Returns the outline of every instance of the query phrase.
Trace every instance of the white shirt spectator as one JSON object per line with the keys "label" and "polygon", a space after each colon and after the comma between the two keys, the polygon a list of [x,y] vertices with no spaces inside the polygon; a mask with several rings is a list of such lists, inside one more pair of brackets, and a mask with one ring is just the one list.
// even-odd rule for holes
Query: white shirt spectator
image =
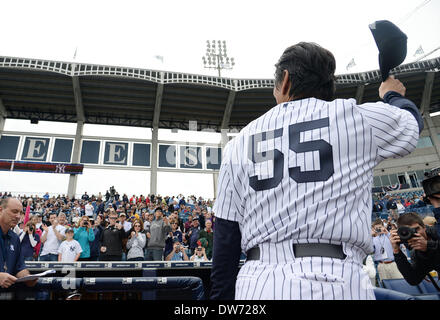
{"label": "white shirt spectator", "polygon": [[[58,250],[61,243],[57,238],[52,226],[47,229],[49,230],[48,231],[47,238],[43,245],[43,248],[41,252],[40,256],[43,256],[49,254],[54,254],[58,255]],[[57,224],[56,229],[57,231],[64,236],[65,236],[65,232],[66,228],[64,226],[58,225]],[[46,231],[44,231],[42,235],[42,237],[45,235]]]}
{"label": "white shirt spectator", "polygon": [[74,240],[69,241],[65,240],[60,245],[58,249],[58,253],[61,254],[61,262],[73,262],[75,261],[75,257],[82,252],[82,250],[81,246],[78,241]]}
{"label": "white shirt spectator", "polygon": [[85,205],[85,215],[89,217],[92,217],[94,212],[94,206],[89,203]]}
{"label": "white shirt spectator", "polygon": [[399,214],[401,214],[405,212],[405,208],[402,204],[401,202],[397,202],[397,210]]}

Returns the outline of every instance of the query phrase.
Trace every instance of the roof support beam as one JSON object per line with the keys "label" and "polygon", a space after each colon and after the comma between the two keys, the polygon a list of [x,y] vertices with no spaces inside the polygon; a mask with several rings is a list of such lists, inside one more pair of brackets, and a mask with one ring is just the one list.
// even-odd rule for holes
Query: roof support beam
{"label": "roof support beam", "polygon": [[[84,124],[82,121],[78,121],[77,124],[76,132],[73,149],[72,156],[72,164],[76,164],[80,163],[80,153],[81,141],[83,134],[83,130]],[[74,197],[76,193],[78,175],[72,174],[69,177],[68,189],[67,193],[70,198]]]}
{"label": "roof support beam", "polygon": [[231,90],[229,93],[228,98],[225,109],[222,122],[221,125],[221,129],[227,129],[229,125],[230,118],[231,116],[235,98],[236,94],[236,91]]}
{"label": "roof support beam", "polygon": [[425,84],[420,108],[423,116],[425,120],[426,127],[427,127],[435,149],[437,155],[439,161],[440,159],[440,139],[433,123],[432,119],[430,115],[430,111],[431,97],[434,80],[435,72],[426,72]]}
{"label": "roof support beam", "polygon": [[1,98],[0,99],[0,137],[1,137],[4,127],[6,118],[7,116],[7,111],[5,107]]}
{"label": "roof support beam", "polygon": [[78,77],[73,75],[72,80],[75,102],[77,117],[77,121],[81,122],[85,122],[85,117],[82,99],[82,96]]}
{"label": "roof support beam", "polygon": [[150,183],[150,194],[157,194],[157,187],[158,155],[157,157],[158,151],[158,137],[159,123],[161,108],[164,87],[163,83],[159,83],[157,87],[156,94],[156,98],[154,112],[153,117],[152,140],[151,164]]}
{"label": "roof support beam", "polygon": [[154,110],[153,121],[153,128],[155,128],[159,126],[159,123],[161,108],[163,93],[164,85],[161,83],[159,83],[157,87],[156,94],[155,106]]}

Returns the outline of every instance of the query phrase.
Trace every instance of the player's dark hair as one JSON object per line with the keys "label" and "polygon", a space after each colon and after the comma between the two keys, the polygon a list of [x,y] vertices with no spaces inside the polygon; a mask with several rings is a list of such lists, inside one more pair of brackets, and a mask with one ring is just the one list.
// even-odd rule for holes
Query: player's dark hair
{"label": "player's dark hair", "polygon": [[332,100],[335,92],[335,76],[336,62],[333,54],[329,51],[314,43],[301,42],[287,48],[282,55],[279,60],[275,65],[276,69],[275,74],[275,86],[278,87],[282,82],[285,69],[289,72],[289,78],[291,82],[291,87],[288,96],[302,99],[312,97],[328,101]]}
{"label": "player's dark hair", "polygon": [[402,214],[397,220],[397,226],[399,227],[404,226],[408,226],[413,224],[416,223],[423,227],[425,226],[425,225],[422,219],[417,213],[413,212],[407,212],[409,213]]}

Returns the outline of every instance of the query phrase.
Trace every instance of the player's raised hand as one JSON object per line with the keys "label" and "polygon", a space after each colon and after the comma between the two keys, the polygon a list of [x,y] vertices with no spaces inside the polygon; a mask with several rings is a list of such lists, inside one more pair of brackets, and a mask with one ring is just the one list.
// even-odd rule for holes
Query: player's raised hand
{"label": "player's raised hand", "polygon": [[394,76],[390,76],[384,81],[386,82],[382,82],[379,88],[379,95],[382,100],[384,96],[387,92],[391,91],[395,91],[403,96],[405,96],[406,90],[405,86],[397,79],[394,78]]}

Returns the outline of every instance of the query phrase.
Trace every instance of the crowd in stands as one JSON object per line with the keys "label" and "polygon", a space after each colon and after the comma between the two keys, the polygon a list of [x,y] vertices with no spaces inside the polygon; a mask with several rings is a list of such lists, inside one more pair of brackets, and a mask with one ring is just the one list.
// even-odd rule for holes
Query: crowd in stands
{"label": "crowd in stands", "polygon": [[[213,200],[192,196],[186,197],[182,195],[161,197],[160,195],[136,196],[121,195],[112,187],[105,194],[89,195],[85,192],[78,200],[64,195],[50,196],[47,192],[43,197],[20,195],[16,196],[23,203],[23,214],[19,223],[14,230],[21,239],[22,251],[26,261],[61,261],[65,262],[84,261],[159,261],[163,260],[178,261],[208,261],[212,260],[213,235],[215,224],[214,212],[212,212]],[[0,193],[0,199],[12,196],[10,193]]]}
{"label": "crowd in stands", "polygon": [[373,204],[372,209],[373,215],[373,219],[376,218],[387,217],[388,214],[392,214],[394,219],[396,220],[398,215],[407,212],[414,212],[418,213],[422,216],[433,213],[432,212],[433,207],[428,203],[427,203],[422,190],[419,191],[390,194],[383,193],[377,194],[373,194]]}
{"label": "crowd in stands", "polygon": [[[76,199],[64,195],[50,196],[47,192],[43,197],[35,196],[17,195],[23,204],[24,214],[15,231],[21,239],[22,251],[26,261],[61,261],[65,262],[86,261],[212,261],[213,235],[215,227],[215,216],[212,210],[213,201],[194,196],[186,197],[182,195],[161,197],[160,195],[136,196],[119,195],[112,187],[105,194],[89,195],[85,192],[80,198]],[[430,205],[425,202],[422,191],[418,192],[394,194],[373,194],[372,220],[376,225],[380,222],[384,232],[396,228],[397,217],[405,212],[422,210],[426,225],[434,225],[438,222],[430,213]],[[377,271],[378,261],[374,253],[369,259],[375,262]],[[0,199],[11,196],[11,193],[0,193]]]}

